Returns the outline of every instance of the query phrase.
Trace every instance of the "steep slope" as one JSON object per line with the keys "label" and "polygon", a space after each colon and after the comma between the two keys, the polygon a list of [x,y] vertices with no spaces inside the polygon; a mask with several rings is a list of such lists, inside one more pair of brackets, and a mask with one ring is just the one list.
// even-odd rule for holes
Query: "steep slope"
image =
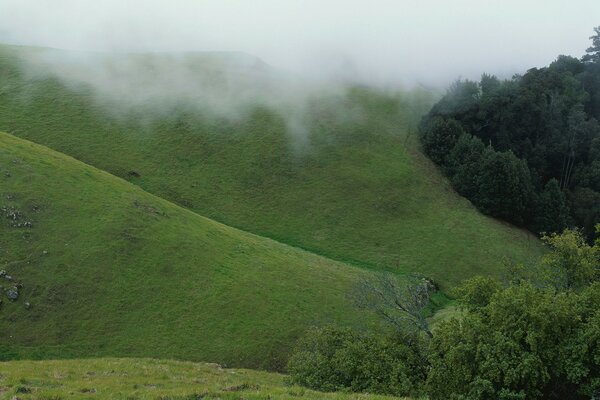
{"label": "steep slope", "polygon": [[[540,254],[542,248],[537,240],[525,232],[479,214],[468,201],[456,195],[434,166],[420,153],[414,135],[416,123],[431,102],[422,93],[386,94],[360,88],[312,97],[298,104],[296,117],[290,119],[289,110],[268,103],[247,109],[231,118],[204,113],[204,104],[192,104],[183,92],[182,102],[157,109],[150,103],[159,101],[159,96],[150,96],[145,102],[135,98],[130,106],[122,106],[119,99],[111,98],[93,80],[75,85],[68,78],[32,72],[31,62],[22,61],[25,49],[5,47],[0,52],[0,129],[48,146],[131,181],[148,191],[216,220],[339,260],[370,268],[419,273],[434,277],[445,289],[474,274],[500,274],[504,257],[520,263]],[[185,70],[204,79],[219,69],[202,58],[193,58]],[[170,77],[162,83],[160,73],[144,70],[163,90],[174,82]],[[115,78],[130,83],[137,75],[129,68]],[[161,55],[147,55],[148,59],[162,66]],[[239,76],[240,68],[228,75]]]}
{"label": "steep slope", "polygon": [[[147,193],[127,182],[49,149],[5,134],[0,135],[0,271],[2,305],[0,309],[0,357],[87,357],[109,355],[162,357],[219,362],[227,365],[280,368],[293,341],[308,325],[332,322],[353,325],[365,317],[356,312],[345,298],[348,290],[361,271],[294,248],[222,225]],[[15,302],[7,299],[13,289],[20,294]]]}

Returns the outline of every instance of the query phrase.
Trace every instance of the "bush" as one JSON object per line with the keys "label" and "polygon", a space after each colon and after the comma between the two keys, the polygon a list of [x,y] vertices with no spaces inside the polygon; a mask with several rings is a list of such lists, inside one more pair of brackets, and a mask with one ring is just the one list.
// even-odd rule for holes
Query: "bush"
{"label": "bush", "polygon": [[330,327],[320,329],[316,328],[309,331],[305,337],[300,340],[288,363],[291,384],[297,384],[321,391],[343,391],[364,392],[402,396],[415,396],[420,394],[427,372],[426,357],[416,339],[410,344],[403,342],[398,337],[383,337],[368,335],[362,335],[349,329],[341,329]]}
{"label": "bush", "polygon": [[600,285],[588,286],[582,293],[568,292],[558,292],[549,288],[538,288],[529,283],[525,282],[495,292],[487,305],[469,313],[461,320],[455,319],[440,323],[431,342],[430,355],[431,368],[428,378],[428,394],[432,400],[445,399],[481,400],[486,399],[587,399],[600,389],[600,359],[597,303],[600,299]]}

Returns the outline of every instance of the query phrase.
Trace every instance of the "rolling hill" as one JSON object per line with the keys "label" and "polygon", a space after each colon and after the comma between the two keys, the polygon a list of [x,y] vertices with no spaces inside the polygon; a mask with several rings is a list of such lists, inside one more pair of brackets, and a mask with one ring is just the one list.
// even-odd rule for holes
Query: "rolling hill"
{"label": "rolling hill", "polygon": [[[364,273],[359,269],[217,223],[148,193],[130,183],[39,145],[0,133],[0,259],[2,302],[0,306],[0,358],[53,358],[117,356],[159,357],[219,362],[227,365],[280,369],[294,340],[310,325],[332,323],[357,326],[366,319],[348,303],[346,293],[357,277]],[[16,301],[9,301],[9,291],[19,292]]]}
{"label": "rolling hill", "polygon": [[[45,64],[31,55],[48,50],[5,46],[0,48],[0,129],[64,153],[131,182],[149,192],[214,220],[343,262],[370,269],[420,273],[432,277],[445,289],[476,273],[500,276],[504,259],[522,263],[544,251],[538,240],[524,231],[479,214],[469,202],[455,194],[443,176],[420,151],[415,136],[417,122],[432,102],[431,97],[420,91],[401,93],[380,92],[358,87],[313,93],[297,103],[278,103],[273,94],[281,77],[269,80],[270,68],[259,62],[237,62],[238,58],[222,54],[181,55],[179,59],[164,55],[108,55],[110,68],[101,68],[105,59],[79,64],[73,70]],[[266,100],[254,105],[236,101],[237,97],[250,99],[266,87]],[[55,59],[69,59],[69,53],[53,52]],[[183,71],[188,81],[178,81],[176,71]],[[207,83],[211,85],[206,96],[200,94]],[[101,73],[86,77],[86,73],[99,69]],[[219,108],[206,113],[206,104]]]}

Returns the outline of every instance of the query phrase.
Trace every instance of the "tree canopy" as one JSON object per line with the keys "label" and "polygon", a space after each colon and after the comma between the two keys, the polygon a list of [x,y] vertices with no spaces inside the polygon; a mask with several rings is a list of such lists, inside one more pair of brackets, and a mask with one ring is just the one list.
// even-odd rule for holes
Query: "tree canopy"
{"label": "tree canopy", "polygon": [[482,212],[528,228],[537,233],[561,232],[565,227],[580,226],[590,241],[595,236],[594,225],[600,221],[600,212],[597,200],[600,194],[600,59],[600,26],[592,38],[592,45],[582,59],[561,55],[548,67],[531,69],[506,81],[484,74],[479,82],[457,81],[449,88],[447,93],[423,119],[420,131],[424,151],[450,178],[457,191],[471,200]]}

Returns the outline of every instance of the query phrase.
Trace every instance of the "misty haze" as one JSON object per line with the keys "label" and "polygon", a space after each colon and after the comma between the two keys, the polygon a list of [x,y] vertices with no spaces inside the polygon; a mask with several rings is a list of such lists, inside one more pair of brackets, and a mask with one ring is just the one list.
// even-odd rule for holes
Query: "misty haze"
{"label": "misty haze", "polygon": [[247,399],[598,399],[600,395],[600,1],[337,1],[175,1],[0,0],[0,398]]}

